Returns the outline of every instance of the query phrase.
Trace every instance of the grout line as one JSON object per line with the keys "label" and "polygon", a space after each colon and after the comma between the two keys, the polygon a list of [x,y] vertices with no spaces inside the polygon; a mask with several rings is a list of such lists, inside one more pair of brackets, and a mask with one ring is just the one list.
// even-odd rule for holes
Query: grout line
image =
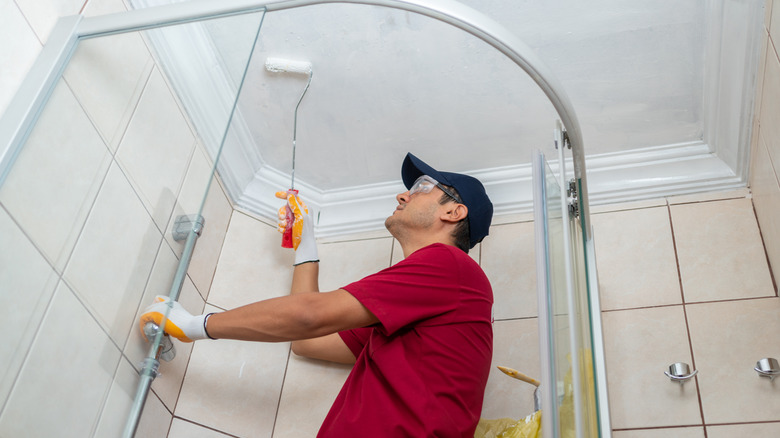
{"label": "grout line", "polygon": [[[766,295],[768,296],[747,297],[726,299],[722,300],[712,300],[683,303],[687,306],[694,306],[703,304],[726,303],[767,299],[776,297],[776,295]],[[602,310],[602,313],[617,312],[648,309],[672,307],[681,305],[680,303],[672,304],[653,305],[649,306],[623,308]]]}
{"label": "grout line", "polygon": [[173,419],[177,419],[197,426],[206,429],[216,432],[228,437],[241,438],[237,436],[226,432],[194,421],[186,418],[174,415],[171,422],[171,426],[172,428]]}
{"label": "grout line", "polygon": [[765,257],[771,280],[775,297],[779,296],[778,295],[778,287],[777,283],[769,256],[767,248],[766,241],[763,234],[760,221],[759,221],[755,206],[755,204],[751,199],[751,205],[758,229],[764,252]]}
{"label": "grout line", "polygon": [[280,390],[278,401],[273,424],[271,430],[271,437],[274,437],[275,429],[278,418],[279,413],[286,380],[287,373],[288,371],[292,353],[291,350],[291,342],[290,347],[288,351],[288,355],[282,380],[282,384]]}
{"label": "grout line", "polygon": [[[679,258],[678,254],[673,221],[671,209],[671,205],[667,203],[667,207],[674,251],[681,296],[682,300],[682,308],[685,322],[687,338],[689,346],[689,350],[691,357],[691,364],[693,370],[697,370],[696,362],[694,353],[689,320],[687,314],[687,307],[686,305]],[[701,387],[698,381],[698,375],[693,377],[696,385],[698,403],[700,412],[701,422],[704,434],[704,438],[708,437],[705,421],[701,391]]]}

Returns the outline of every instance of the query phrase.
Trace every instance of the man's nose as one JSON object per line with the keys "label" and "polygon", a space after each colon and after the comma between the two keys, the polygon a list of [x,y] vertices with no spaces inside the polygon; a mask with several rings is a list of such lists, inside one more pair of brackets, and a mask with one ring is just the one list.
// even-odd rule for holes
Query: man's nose
{"label": "man's nose", "polygon": [[399,193],[396,197],[396,198],[399,204],[404,203],[408,203],[409,200],[411,195],[410,196],[409,191],[405,191],[407,192]]}

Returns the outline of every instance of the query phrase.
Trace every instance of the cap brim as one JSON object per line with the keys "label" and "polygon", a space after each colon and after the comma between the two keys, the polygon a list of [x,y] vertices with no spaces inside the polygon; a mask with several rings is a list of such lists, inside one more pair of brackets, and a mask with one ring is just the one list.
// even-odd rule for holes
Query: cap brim
{"label": "cap brim", "polygon": [[444,175],[427,164],[412,154],[408,152],[402,166],[402,180],[407,189],[410,189],[416,180],[423,175],[427,175],[444,184],[450,185],[448,180]]}

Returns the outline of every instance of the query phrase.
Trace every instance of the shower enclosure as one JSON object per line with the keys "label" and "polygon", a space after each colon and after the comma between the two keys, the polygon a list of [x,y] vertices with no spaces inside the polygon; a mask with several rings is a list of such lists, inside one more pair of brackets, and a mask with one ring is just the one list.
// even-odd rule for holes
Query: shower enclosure
{"label": "shower enclosure", "polygon": [[[18,437],[32,431],[13,417],[35,405],[51,420],[34,426],[36,435],[55,435],[59,419],[68,419],[68,406],[94,406],[94,417],[79,422],[78,436],[134,435],[155,426],[138,422],[149,387],[154,385],[168,411],[174,411],[176,378],[180,384],[190,346],[174,345],[181,351],[170,351],[159,333],[150,346],[143,341],[135,321],[145,305],[157,294],[178,298],[193,314],[202,312],[217,255],[191,259],[194,245],[213,245],[216,254],[220,244],[212,231],[226,228],[224,187],[244,184],[227,167],[247,165],[252,159],[240,146],[248,127],[233,116],[265,13],[331,2],[233,0],[221,2],[195,1],[94,17],[61,18],[39,58],[0,122],[0,236],[2,246],[0,279],[9,301],[2,315],[11,337],[5,342],[0,383],[0,432]],[[522,68],[548,97],[561,121],[555,131],[556,163],[549,167],[541,153],[534,157],[535,211],[544,436],[610,436],[592,233],[590,229],[582,134],[571,104],[552,74],[522,42],[492,20],[454,1],[365,0],[334,3],[358,3],[401,9],[440,20],[482,39]],[[187,44],[216,47],[213,53],[230,52],[231,57],[184,59],[177,48]],[[155,379],[159,358],[171,360],[169,384]],[[58,357],[56,382],[41,379],[53,357]],[[67,403],[48,396],[52,384],[69,394]],[[205,82],[216,85],[193,94],[181,90]],[[209,101],[207,112],[197,110],[205,106],[190,99]],[[129,419],[105,413],[129,411]],[[103,259],[117,261],[101,268]]]}

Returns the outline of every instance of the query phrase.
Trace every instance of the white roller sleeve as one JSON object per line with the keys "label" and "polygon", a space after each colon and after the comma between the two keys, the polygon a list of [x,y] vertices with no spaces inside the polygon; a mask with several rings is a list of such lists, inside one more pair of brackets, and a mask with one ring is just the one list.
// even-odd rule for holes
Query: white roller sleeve
{"label": "white roller sleeve", "polygon": [[265,67],[269,72],[284,72],[305,74],[307,75],[311,73],[312,69],[312,63],[305,61],[297,61],[279,58],[266,58]]}

